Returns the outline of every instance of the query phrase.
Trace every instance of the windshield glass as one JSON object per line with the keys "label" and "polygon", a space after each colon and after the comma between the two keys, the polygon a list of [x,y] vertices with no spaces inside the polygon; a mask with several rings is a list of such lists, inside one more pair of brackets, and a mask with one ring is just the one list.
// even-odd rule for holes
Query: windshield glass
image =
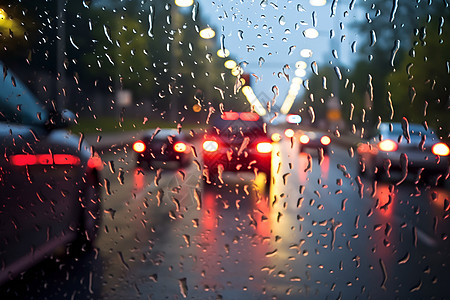
{"label": "windshield glass", "polygon": [[[0,0],[0,69],[0,182],[0,252],[0,299],[399,299],[444,299],[449,297],[450,265],[450,54],[450,9],[448,0],[302,0],[120,0],[42,1]],[[67,113],[53,115],[56,108]],[[52,130],[38,130],[44,125]]]}

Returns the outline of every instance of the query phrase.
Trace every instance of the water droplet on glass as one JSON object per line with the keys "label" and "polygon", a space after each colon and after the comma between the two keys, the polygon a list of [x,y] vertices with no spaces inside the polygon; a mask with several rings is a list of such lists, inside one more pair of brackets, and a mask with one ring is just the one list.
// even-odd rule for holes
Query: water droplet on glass
{"label": "water droplet on glass", "polygon": [[319,75],[318,65],[316,61],[313,61],[311,64],[311,69],[315,75]]}
{"label": "water droplet on glass", "polygon": [[258,61],[259,67],[263,67],[261,66],[265,63],[265,59],[262,57],[260,57]]}
{"label": "water droplet on glass", "polygon": [[183,297],[183,298],[187,298],[188,290],[187,284],[187,280],[186,278],[182,278],[178,280],[179,284],[179,286],[180,292]]}
{"label": "water droplet on glass", "polygon": [[390,16],[390,21],[391,23],[394,22],[396,11],[397,13],[398,5],[398,0],[394,0],[393,3],[393,4]]}
{"label": "water droplet on glass", "polygon": [[243,40],[243,31],[242,30],[238,30],[238,36],[241,41]]}
{"label": "water droplet on glass", "polygon": [[195,22],[197,19],[198,14],[199,10],[199,5],[198,1],[194,3],[192,10],[192,15],[191,13],[192,19]]}
{"label": "water droplet on glass", "polygon": [[104,33],[108,40],[111,44],[114,44],[111,37],[111,30],[109,26],[105,25],[103,25],[103,27]]}
{"label": "water droplet on glass", "polygon": [[376,34],[374,30],[371,30],[370,33],[370,42],[371,40],[370,45],[371,47],[375,45],[377,40]]}
{"label": "water droplet on glass", "polygon": [[394,46],[391,51],[391,58],[390,63],[392,67],[394,67],[394,63],[395,57],[397,53],[400,48],[400,40],[396,40]]}
{"label": "water droplet on glass", "polygon": [[280,25],[284,26],[286,24],[285,17],[283,16],[281,16],[278,21]]}
{"label": "water droplet on glass", "polygon": [[149,28],[147,33],[149,37],[153,38],[154,36],[153,32],[154,14],[154,9],[153,5],[150,5],[150,9],[148,17],[149,27]]}

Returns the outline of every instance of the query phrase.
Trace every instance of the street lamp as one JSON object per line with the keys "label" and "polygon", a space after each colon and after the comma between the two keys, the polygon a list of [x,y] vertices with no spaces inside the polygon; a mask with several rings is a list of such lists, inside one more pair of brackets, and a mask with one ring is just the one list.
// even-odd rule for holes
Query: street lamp
{"label": "street lamp", "polygon": [[176,5],[180,7],[188,7],[192,5],[193,5],[194,1],[195,0],[175,0],[175,5]]}
{"label": "street lamp", "polygon": [[214,37],[215,36],[215,32],[212,28],[208,27],[203,29],[199,32],[200,37],[204,39],[210,39]]}
{"label": "street lamp", "polygon": [[[193,6],[194,0],[174,0],[175,7],[171,8],[170,12],[170,16],[173,21],[172,28],[174,33],[171,47],[169,67],[170,71],[169,73],[171,77],[175,71],[175,65],[177,58],[177,54],[174,50],[174,46],[177,40],[175,36],[180,22],[178,16],[177,18],[178,11],[177,7],[188,7]],[[179,111],[179,106],[177,97],[175,95],[176,90],[174,89],[170,94],[170,98],[171,112],[170,112],[172,120],[177,120],[178,115]]]}
{"label": "street lamp", "polygon": [[310,0],[309,3],[310,1],[310,5],[315,6],[322,6],[326,5],[326,0]]}
{"label": "street lamp", "polygon": [[2,9],[0,7],[0,20],[3,20],[7,18],[7,16],[6,12]]}

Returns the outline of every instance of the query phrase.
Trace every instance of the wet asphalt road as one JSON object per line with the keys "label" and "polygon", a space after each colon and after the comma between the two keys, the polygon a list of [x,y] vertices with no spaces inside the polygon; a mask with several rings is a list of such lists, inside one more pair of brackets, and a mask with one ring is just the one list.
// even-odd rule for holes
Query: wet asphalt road
{"label": "wet asphalt road", "polygon": [[389,182],[379,182],[375,187],[370,179],[357,180],[357,162],[344,147],[333,146],[330,155],[321,159],[316,155],[299,154],[296,146],[283,141],[275,147],[272,166],[274,181],[269,194],[264,193],[263,183],[265,178],[243,173],[224,175],[224,184],[220,186],[204,186],[198,165],[195,161],[186,169],[161,168],[157,171],[136,169],[134,155],[127,147],[103,152],[105,162],[102,200],[104,212],[100,233],[95,250],[75,255],[56,256],[43,262],[17,279],[1,288],[2,299],[309,299],[367,299],[440,299],[448,296],[450,254],[448,209],[449,189],[416,185],[410,180],[395,187],[396,178]]}

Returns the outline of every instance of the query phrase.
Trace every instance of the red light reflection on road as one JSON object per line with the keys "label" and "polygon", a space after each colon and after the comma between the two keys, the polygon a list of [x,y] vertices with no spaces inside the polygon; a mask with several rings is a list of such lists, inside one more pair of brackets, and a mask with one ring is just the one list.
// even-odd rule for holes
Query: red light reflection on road
{"label": "red light reflection on road", "polygon": [[443,189],[438,188],[434,188],[428,191],[428,196],[431,201],[431,202],[435,209],[437,209],[439,215],[439,212],[445,212],[446,217],[449,217],[450,213],[450,191]]}
{"label": "red light reflection on road", "polygon": [[142,168],[136,168],[133,174],[134,189],[137,193],[138,192],[142,191],[143,188],[145,183],[145,175]]}
{"label": "red light reflection on road", "polygon": [[377,185],[376,192],[374,196],[374,198],[377,202],[376,208],[384,215],[387,216],[392,216],[393,213],[396,200],[396,193],[393,187],[392,187],[388,184],[383,183]]}
{"label": "red light reflection on road", "polygon": [[321,178],[324,180],[327,180],[328,178],[329,173],[330,161],[329,156],[324,156],[322,161],[320,163],[321,174]]}

